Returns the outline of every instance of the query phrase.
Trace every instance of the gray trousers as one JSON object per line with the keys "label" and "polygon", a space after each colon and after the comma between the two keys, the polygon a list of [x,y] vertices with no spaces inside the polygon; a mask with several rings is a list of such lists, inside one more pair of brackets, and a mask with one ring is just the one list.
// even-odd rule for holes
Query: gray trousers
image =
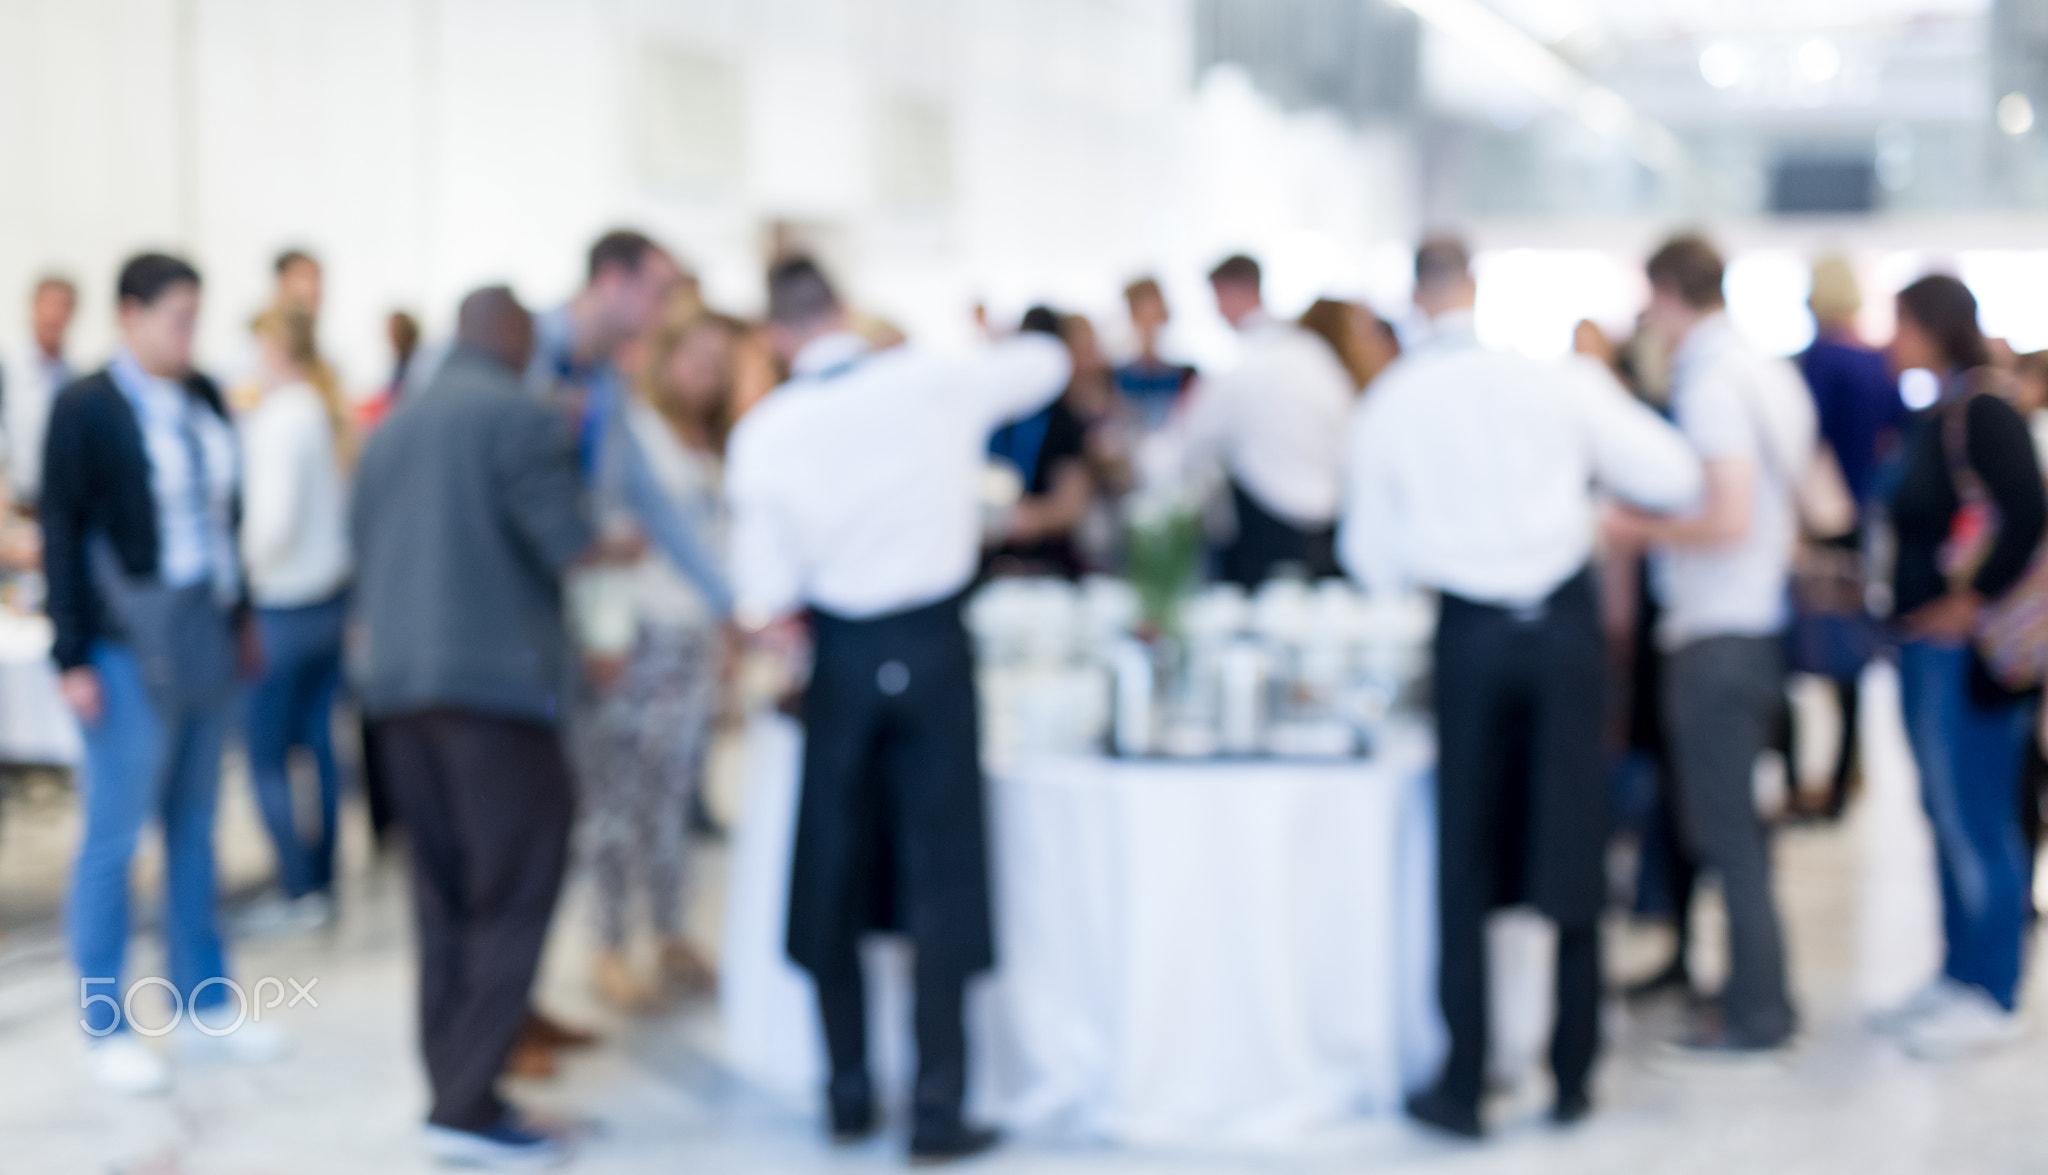
{"label": "gray trousers", "polygon": [[1758,1045],[1778,1044],[1793,1031],[1796,1018],[1789,997],[1782,931],[1772,891],[1768,831],[1754,809],[1753,770],[1784,701],[1784,658],[1778,637],[1719,636],[1688,643],[1667,657],[1665,672],[1665,713],[1683,837],[1701,867],[1719,876],[1727,913],[1731,970],[1720,1000],[1727,1030],[1741,1042]]}

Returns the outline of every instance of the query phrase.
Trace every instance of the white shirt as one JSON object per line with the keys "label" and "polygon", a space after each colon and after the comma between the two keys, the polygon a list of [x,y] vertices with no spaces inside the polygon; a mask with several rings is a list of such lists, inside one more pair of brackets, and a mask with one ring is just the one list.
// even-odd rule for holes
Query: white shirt
{"label": "white shirt", "polygon": [[[655,408],[636,396],[625,400],[626,421],[662,491],[683,510],[706,520],[702,533],[713,556],[723,550],[725,525],[719,494],[720,462],[717,456],[688,447]],[[670,629],[711,629],[719,619],[695,584],[678,569],[671,559],[650,547],[630,570],[630,595],[637,620]]]}
{"label": "white shirt", "polygon": [[1338,542],[1341,561],[1371,591],[1429,587],[1481,602],[1517,608],[1538,603],[1588,563],[1597,537],[1596,485],[1645,508],[1667,512],[1691,507],[1701,490],[1700,466],[1680,436],[1591,360],[1544,361],[1482,348],[1467,313],[1439,317],[1432,334],[1374,382],[1349,428],[1345,504]]}
{"label": "white shirt", "polygon": [[975,572],[979,551],[980,487],[988,437],[998,425],[1037,410],[1061,391],[1070,375],[1069,355],[1056,338],[1034,334],[1018,336],[961,359],[938,357],[907,346],[869,353],[859,336],[840,332],[815,340],[795,358],[792,378],[741,419],[728,446],[727,477],[733,586],[741,622],[755,625],[808,605],[848,618],[868,618],[926,605],[962,590]]}
{"label": "white shirt", "polygon": [[[232,426],[191,395],[181,384],[150,375],[123,350],[110,362],[110,371],[136,414],[149,467],[159,535],[159,578],[168,587],[186,587],[211,577],[217,597],[226,602],[240,594],[240,570],[229,523],[239,475],[237,450]],[[199,459],[195,465],[193,440]]]}
{"label": "white shirt", "polygon": [[241,548],[252,597],[257,606],[276,608],[299,607],[328,601],[341,590],[350,575],[351,559],[347,530],[347,492],[330,422],[317,392],[305,383],[295,383],[271,389],[239,419],[244,451],[244,508]]}
{"label": "white shirt", "polygon": [[1787,584],[1797,536],[1796,487],[1815,451],[1817,426],[1812,396],[1790,362],[1764,355],[1744,340],[1722,314],[1697,324],[1673,358],[1673,420],[1703,461],[1732,460],[1746,464],[1755,474],[1750,530],[1741,540],[1718,546],[1674,546],[1658,551],[1652,579],[1663,609],[1657,640],[1667,651],[1712,635],[1766,636],[1778,633],[1789,620]]}
{"label": "white shirt", "polygon": [[1219,460],[1224,472],[1261,505],[1284,520],[1305,527],[1325,526],[1336,517],[1342,492],[1343,434],[1356,400],[1354,384],[1329,345],[1311,331],[1257,313],[1239,329],[1244,351],[1240,362],[1228,372],[1196,382],[1184,413],[1163,439],[1179,448],[1179,464],[1184,472]]}
{"label": "white shirt", "polygon": [[74,377],[70,367],[62,358],[52,360],[31,341],[11,358],[0,377],[0,428],[4,428],[7,484],[17,500],[33,501],[39,494],[43,446],[50,407],[58,391]]}

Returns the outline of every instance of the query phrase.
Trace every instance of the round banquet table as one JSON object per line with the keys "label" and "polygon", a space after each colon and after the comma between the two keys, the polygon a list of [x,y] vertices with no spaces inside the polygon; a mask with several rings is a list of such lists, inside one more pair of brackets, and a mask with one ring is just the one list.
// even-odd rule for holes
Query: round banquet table
{"label": "round banquet table", "polygon": [[[1445,1043],[1434,995],[1433,743],[1424,727],[1392,725],[1370,758],[1328,762],[1122,760],[1091,756],[1024,757],[988,770],[999,960],[969,999],[974,1071],[969,1112],[1016,1130],[1143,1145],[1232,1147],[1286,1142],[1353,1117],[1398,1109],[1403,1094],[1431,1077]],[[809,979],[785,959],[782,940],[801,746],[801,730],[786,717],[758,715],[748,729],[748,791],[734,841],[720,986],[728,1060],[742,1076],[772,1092],[809,1100],[823,1085],[822,1053]],[[908,950],[883,938],[867,948],[875,1067],[886,1090],[903,1090],[910,1070]]]}

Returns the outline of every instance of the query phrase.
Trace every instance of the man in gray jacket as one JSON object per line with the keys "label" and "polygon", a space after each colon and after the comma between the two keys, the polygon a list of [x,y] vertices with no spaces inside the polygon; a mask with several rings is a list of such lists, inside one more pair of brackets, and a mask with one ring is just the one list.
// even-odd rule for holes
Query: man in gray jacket
{"label": "man in gray jacket", "polygon": [[433,1094],[426,1141],[441,1159],[490,1166],[531,1164],[557,1157],[562,1144],[521,1124],[493,1088],[527,1011],[530,986],[562,877],[572,813],[572,789],[557,734],[571,650],[563,617],[561,579],[574,565],[599,554],[568,421],[527,394],[521,379],[533,342],[532,318],[507,289],[475,291],[461,304],[457,348],[422,395],[409,399],[371,439],[361,461],[351,526],[358,565],[354,670],[379,756],[412,847],[420,957],[422,1044]]}

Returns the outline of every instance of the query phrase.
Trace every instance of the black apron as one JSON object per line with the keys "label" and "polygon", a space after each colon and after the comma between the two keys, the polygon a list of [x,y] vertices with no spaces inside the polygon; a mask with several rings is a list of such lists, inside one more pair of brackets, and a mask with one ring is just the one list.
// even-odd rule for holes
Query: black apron
{"label": "black apron", "polygon": [[1236,537],[1220,554],[1220,573],[1222,578],[1253,591],[1279,568],[1290,565],[1313,580],[1339,576],[1334,550],[1335,528],[1333,524],[1304,529],[1269,511],[1233,478],[1229,483],[1236,522]]}
{"label": "black apron", "polygon": [[1484,883],[1496,908],[1527,903],[1566,927],[1594,925],[1606,901],[1605,852],[1610,826],[1605,756],[1604,649],[1594,578],[1589,570],[1574,575],[1535,608],[1518,610],[1442,595],[1435,644],[1434,690],[1439,740],[1438,780],[1441,871],[1462,884]]}
{"label": "black apron", "polygon": [[803,705],[805,743],[787,927],[788,956],[812,974],[836,973],[855,955],[863,932],[898,929],[913,938],[922,966],[937,965],[963,976],[987,969],[994,959],[984,795],[978,755],[978,719],[971,644],[962,622],[962,596],[869,620],[850,620],[813,610],[814,667]]}

